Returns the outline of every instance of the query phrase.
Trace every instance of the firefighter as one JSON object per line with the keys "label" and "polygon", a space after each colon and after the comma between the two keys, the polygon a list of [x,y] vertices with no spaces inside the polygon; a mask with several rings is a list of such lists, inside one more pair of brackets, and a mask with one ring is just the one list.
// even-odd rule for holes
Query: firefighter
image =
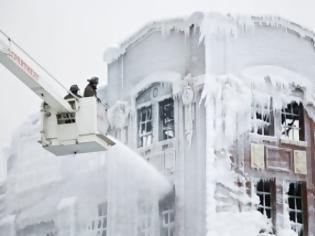
{"label": "firefighter", "polygon": [[98,77],[92,77],[92,78],[87,80],[89,83],[86,87],[84,91],[84,97],[90,97],[95,96],[96,98],[96,95],[97,87],[99,79]]}
{"label": "firefighter", "polygon": [[71,93],[67,94],[64,98],[65,99],[69,99],[74,98],[73,94],[74,95],[77,97],[81,98],[81,97],[78,93],[79,89],[78,85],[75,84],[71,86],[70,89]]}

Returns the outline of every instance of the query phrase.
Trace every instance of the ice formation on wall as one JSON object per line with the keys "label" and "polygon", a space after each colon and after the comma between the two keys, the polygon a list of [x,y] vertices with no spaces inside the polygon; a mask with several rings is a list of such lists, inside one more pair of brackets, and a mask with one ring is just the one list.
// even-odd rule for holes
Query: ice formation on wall
{"label": "ice formation on wall", "polygon": [[[206,53],[206,71],[202,98],[206,107],[207,133],[207,158],[206,163],[207,183],[206,187],[207,197],[207,236],[220,235],[257,235],[262,229],[268,233],[268,225],[266,219],[264,221],[255,211],[251,211],[244,213],[231,209],[226,212],[218,212],[217,208],[221,203],[215,199],[218,192],[217,184],[221,184],[230,189],[237,188],[235,182],[242,182],[242,176],[234,172],[231,168],[230,151],[234,142],[243,134],[250,131],[253,125],[263,126],[263,123],[257,124],[252,124],[251,119],[252,99],[256,101],[260,106],[269,108],[270,98],[272,98],[274,110],[280,110],[293,101],[299,103],[301,101],[314,121],[314,87],[313,83],[297,73],[275,66],[258,66],[247,69],[236,75],[229,74],[223,75],[217,75],[211,74],[211,47],[212,39],[219,37],[227,40],[231,40],[244,31],[253,30],[254,24],[249,20],[211,14],[205,16],[201,25],[201,36],[200,40],[204,41]],[[284,224],[282,229],[278,228],[280,234],[293,235],[297,234],[290,230],[289,221]],[[235,231],[235,225],[251,225],[253,226],[247,233],[241,230]],[[230,227],[225,225],[226,219],[235,217],[235,220]],[[237,198],[242,203],[246,205],[246,198],[244,193]],[[253,222],[250,224],[243,222]]]}
{"label": "ice formation on wall", "polygon": [[130,111],[130,107],[128,103],[124,101],[116,101],[114,105],[109,108],[107,115],[108,113],[108,119],[111,128],[119,129],[123,129],[128,123],[128,118]]}
{"label": "ice formation on wall", "polygon": [[[110,47],[104,52],[104,61],[109,64],[110,64],[125,54],[129,45],[140,39],[149,32],[156,31],[161,31],[163,35],[167,35],[172,31],[182,32],[188,37],[192,25],[196,25],[205,28],[204,32],[220,34],[230,34],[234,37],[243,32],[252,30],[255,25],[264,25],[276,28],[281,28],[286,31],[290,30],[294,32],[302,38],[307,38],[315,39],[315,33],[288,20],[281,17],[269,15],[257,16],[251,15],[224,15],[220,13],[212,12],[213,13],[196,12],[189,16],[188,16],[171,19],[155,21],[147,24],[118,45]],[[315,42],[313,39],[312,41],[315,48]]]}
{"label": "ice formation on wall", "polygon": [[[211,49],[210,45],[214,37],[226,38],[228,40],[232,40],[242,33],[255,30],[255,24],[262,24],[274,27],[282,27],[286,29],[292,29],[302,37],[314,34],[306,30],[302,30],[286,20],[276,17],[251,17],[223,15],[216,13],[203,14],[198,13],[184,19],[180,18],[169,21],[155,22],[139,31],[139,38],[151,29],[152,25],[166,34],[174,30],[188,35],[193,24],[199,24],[201,33],[200,42],[204,41],[206,52],[206,73],[204,77],[204,88],[202,96],[202,101],[206,108],[207,132],[207,159],[206,163],[207,175],[207,184],[206,188],[207,200],[207,235],[235,235],[239,236],[250,235],[256,236],[261,230],[269,231],[266,218],[255,210],[240,212],[237,207],[232,207],[226,211],[216,211],[223,203],[215,199],[220,193],[217,187],[219,185],[231,191],[231,196],[244,206],[248,204],[257,204],[257,198],[249,198],[235,183],[244,181],[244,177],[233,171],[230,150],[235,141],[243,134],[250,131],[253,124],[250,117],[251,111],[251,97],[262,107],[269,106],[270,97],[273,101],[272,109],[279,110],[292,101],[302,102],[311,118],[315,121],[315,96],[313,83],[297,73],[278,67],[268,65],[249,68],[237,74],[214,75],[210,72]],[[108,154],[107,173],[109,198],[111,202],[109,211],[114,215],[116,219],[121,218],[135,211],[134,203],[140,191],[146,197],[154,202],[171,189],[168,182],[154,169],[141,158],[117,141],[117,145],[110,150]],[[125,124],[130,109],[126,103],[120,102],[109,112],[111,124],[115,127],[122,128]],[[124,54],[129,43],[136,41],[137,37],[131,37],[119,46],[110,48],[103,57],[109,64]],[[61,164],[63,170],[61,175],[69,185],[78,182],[80,170],[72,179],[68,177],[77,170],[70,170],[74,163],[79,161],[74,159]],[[33,137],[35,132],[39,132],[37,120],[33,119],[22,128],[22,136],[29,136]],[[290,223],[287,218],[279,235],[296,235],[290,229]],[[163,78],[173,78],[169,81],[174,80],[174,76],[167,73],[147,79],[153,81]],[[126,232],[117,225],[113,224],[111,229],[115,236]],[[181,84],[176,82],[172,92],[177,95]],[[95,178],[95,186],[107,185],[102,180]],[[144,88],[144,84],[139,84],[133,94]],[[24,141],[17,137],[14,145]],[[79,192],[83,194],[79,186],[74,186]],[[33,152],[39,149],[29,146]],[[17,154],[13,147],[11,154]],[[61,189],[59,193],[63,191],[70,189]],[[233,223],[227,224],[227,219]],[[84,157],[80,162],[85,163]],[[47,152],[43,156],[47,159]],[[181,76],[176,75],[179,81]],[[83,175],[81,180],[88,175]],[[186,129],[190,132],[190,126]],[[130,193],[126,199],[126,193]],[[97,153],[96,159],[100,157]],[[144,81],[147,85],[149,81]],[[255,125],[265,125],[260,123]]]}
{"label": "ice formation on wall", "polygon": [[206,41],[211,37],[216,37],[221,36],[226,37],[232,37],[237,38],[238,34],[246,31],[253,30],[254,26],[254,22],[252,20],[250,16],[241,16],[239,15],[234,17],[230,16],[226,16],[219,13],[209,13],[204,15],[203,19],[200,25],[201,36],[201,40],[207,38]]}
{"label": "ice formation on wall", "polygon": [[[198,12],[188,17],[166,20],[150,23],[122,43],[118,48],[122,54],[117,53],[106,62],[110,64],[124,54],[127,47],[149,32],[160,31],[166,36],[172,32],[181,32],[188,36],[191,29],[195,30],[199,27],[192,28],[193,24],[200,27],[200,42],[204,42],[206,53],[206,72],[204,76],[204,87],[202,99],[206,107],[207,133],[207,188],[207,223],[208,235],[235,235],[234,223],[226,228],[224,213],[236,218],[235,225],[242,225],[240,221],[249,222],[262,222],[266,224],[252,224],[251,232],[238,231],[240,235],[257,235],[260,230],[268,227],[267,220],[262,221],[256,210],[243,214],[232,208],[229,213],[216,212],[221,203],[215,199],[218,192],[217,185],[220,184],[233,191],[238,192],[235,182],[243,182],[243,177],[232,170],[232,163],[230,159],[230,150],[235,141],[243,134],[247,133],[255,126],[263,127],[265,123],[260,120],[251,121],[252,100],[261,107],[267,107],[266,112],[271,109],[275,112],[280,110],[292,102],[302,103],[309,116],[315,121],[315,100],[313,83],[295,72],[279,67],[268,65],[254,66],[235,74],[227,74],[219,75],[211,74],[211,41],[215,39],[234,40],[241,34],[254,31],[257,25],[267,26],[293,32],[302,38],[314,38],[314,33],[280,17],[270,16],[255,16],[223,15],[219,13],[202,13]],[[245,192],[236,197],[244,205],[249,202],[255,205],[255,199],[247,199]],[[278,228],[280,234],[285,235],[295,234],[290,228],[290,223],[283,225],[283,230]],[[272,108],[270,106],[270,99],[272,99]],[[261,116],[269,116],[268,113]]]}

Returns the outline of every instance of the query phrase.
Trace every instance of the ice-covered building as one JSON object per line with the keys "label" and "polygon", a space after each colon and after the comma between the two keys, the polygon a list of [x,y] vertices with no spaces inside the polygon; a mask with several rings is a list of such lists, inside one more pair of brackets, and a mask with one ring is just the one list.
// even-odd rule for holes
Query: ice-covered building
{"label": "ice-covered building", "polygon": [[[101,93],[113,109],[112,130],[116,136],[138,152],[174,183],[176,217],[172,221],[177,235],[205,235],[218,226],[219,213],[230,212],[246,209],[250,204],[243,202],[238,191],[247,191],[252,197],[257,194],[259,198],[258,210],[267,216],[273,226],[272,232],[279,232],[290,225],[292,229],[306,235],[315,234],[314,201],[314,94],[315,57],[314,42],[314,33],[280,17],[229,16],[213,13],[207,14],[195,13],[191,17],[153,22],[148,24],[117,46],[107,50],[104,57],[108,65],[108,87]],[[236,174],[230,180],[226,173],[229,167]],[[239,189],[233,187],[232,181],[238,185]],[[167,216],[163,220],[169,222]]]}
{"label": "ice-covered building", "polygon": [[[121,146],[107,153],[91,154],[76,158],[56,159],[34,144],[39,137],[39,127],[37,118],[30,119],[13,143],[8,168],[7,189],[5,203],[7,215],[0,223],[0,235],[13,235],[140,235],[151,236],[258,235],[274,234],[281,235],[315,235],[314,163],[315,103],[313,76],[315,78],[315,33],[279,17],[263,16],[235,16],[212,13],[195,13],[189,17],[166,20],[149,23],[117,46],[108,48],[103,56],[108,66],[108,85],[98,91],[98,96],[109,105],[108,116],[110,123],[109,133],[140,154],[144,159],[158,171],[140,167],[144,164],[133,159],[124,159],[121,154],[132,155]],[[167,187],[161,174],[165,176],[172,187]]]}

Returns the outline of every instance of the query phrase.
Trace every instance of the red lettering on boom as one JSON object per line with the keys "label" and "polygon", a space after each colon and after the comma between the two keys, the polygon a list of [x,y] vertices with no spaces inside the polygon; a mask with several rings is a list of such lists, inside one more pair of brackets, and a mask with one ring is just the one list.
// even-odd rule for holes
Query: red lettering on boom
{"label": "red lettering on boom", "polygon": [[35,80],[37,80],[39,79],[39,75],[24,61],[16,54],[14,52],[10,51],[9,57],[25,72],[31,77]]}

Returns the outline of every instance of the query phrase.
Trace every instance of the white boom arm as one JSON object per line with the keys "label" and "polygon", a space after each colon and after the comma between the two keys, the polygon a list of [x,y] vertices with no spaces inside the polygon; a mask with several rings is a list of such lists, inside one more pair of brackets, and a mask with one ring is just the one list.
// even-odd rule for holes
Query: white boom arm
{"label": "white boom arm", "polygon": [[107,136],[108,123],[106,109],[95,97],[75,98],[70,101],[64,99],[67,89],[19,46],[0,30],[0,62],[20,80],[44,101],[41,111],[42,115],[41,144],[47,150],[58,156],[63,155],[100,151],[104,151],[116,143]]}
{"label": "white boom arm", "polygon": [[2,64],[10,71],[21,81],[43,100],[52,108],[57,112],[73,112],[73,110],[68,102],[63,99],[68,89],[65,88],[38,63],[33,59],[21,48],[15,43],[6,35],[0,30],[0,63]]}

